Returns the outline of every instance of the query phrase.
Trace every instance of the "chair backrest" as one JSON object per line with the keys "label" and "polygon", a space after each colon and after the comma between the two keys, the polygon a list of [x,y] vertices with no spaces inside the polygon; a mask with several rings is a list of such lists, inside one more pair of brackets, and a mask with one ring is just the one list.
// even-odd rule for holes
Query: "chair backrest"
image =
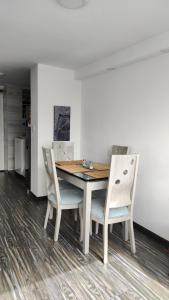
{"label": "chair backrest", "polygon": [[109,209],[112,208],[117,208],[121,207],[130,206],[131,211],[133,210],[136,182],[137,174],[138,170],[139,156],[138,154],[132,154],[130,155],[112,155],[110,171],[107,193],[107,195],[105,209],[105,217],[109,215]]}
{"label": "chair backrest", "polygon": [[48,148],[42,147],[43,154],[45,167],[47,178],[47,194],[49,199],[53,194],[55,201],[56,199],[56,207],[58,207],[59,206],[61,201],[60,198],[59,184],[56,170],[55,163],[54,155],[53,150],[52,148]]}
{"label": "chair backrest", "polygon": [[54,151],[55,161],[73,160],[74,158],[74,143],[69,141],[54,141],[52,144],[53,149]]}
{"label": "chair backrest", "polygon": [[129,149],[128,146],[113,145],[112,148],[112,154],[115,155],[124,155],[128,154]]}

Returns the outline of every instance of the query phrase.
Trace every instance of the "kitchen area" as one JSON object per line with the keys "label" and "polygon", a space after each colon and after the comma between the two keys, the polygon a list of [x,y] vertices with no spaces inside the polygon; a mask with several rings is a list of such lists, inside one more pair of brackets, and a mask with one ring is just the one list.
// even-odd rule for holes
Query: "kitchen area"
{"label": "kitchen area", "polygon": [[1,127],[0,129],[3,139],[1,142],[1,147],[0,151],[1,155],[1,171],[9,172],[14,171],[23,179],[25,179],[27,190],[28,192],[30,188],[30,146],[31,142],[30,119],[30,88],[24,88],[24,89],[14,85],[9,85],[7,84],[1,88],[1,117]]}

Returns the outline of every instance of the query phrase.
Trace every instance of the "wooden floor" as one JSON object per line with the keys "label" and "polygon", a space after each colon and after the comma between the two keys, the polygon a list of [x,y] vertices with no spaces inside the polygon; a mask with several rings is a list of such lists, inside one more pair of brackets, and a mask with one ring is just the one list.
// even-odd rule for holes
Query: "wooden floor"
{"label": "wooden floor", "polygon": [[136,237],[137,255],[131,257],[129,244],[122,241],[118,234],[110,234],[109,239],[109,266],[104,266],[100,258],[102,254],[102,236],[93,235],[90,240],[90,254],[85,257],[81,251],[81,246],[78,241],[79,235],[78,226],[73,221],[67,222],[71,215],[67,211],[62,220],[61,232],[58,242],[54,243],[52,239],[54,231],[53,223],[50,221],[46,233],[43,229],[43,225],[46,207],[46,201],[37,201],[26,194],[26,189],[23,180],[13,174],[8,175],[1,172],[0,175],[0,300],[19,299],[33,300],[36,299],[50,300],[71,299],[110,299],[136,300],[145,299],[164,299],[169,300],[169,256],[167,249],[145,235],[141,232],[135,231]]}

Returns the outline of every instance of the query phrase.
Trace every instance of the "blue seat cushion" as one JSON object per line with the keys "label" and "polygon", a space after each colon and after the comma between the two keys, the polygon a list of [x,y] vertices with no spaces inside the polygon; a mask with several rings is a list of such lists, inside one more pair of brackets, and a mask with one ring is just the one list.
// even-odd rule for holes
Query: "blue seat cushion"
{"label": "blue seat cushion", "polygon": [[[72,190],[66,189],[64,190],[60,190],[61,201],[61,205],[69,205],[80,204],[82,201],[83,197],[83,193],[80,189]],[[56,206],[56,198],[54,193],[53,193],[48,196],[48,200],[55,206]]]}
{"label": "blue seat cushion", "polygon": [[[105,199],[103,198],[92,198],[91,212],[91,216],[94,217],[98,219],[103,219],[104,217],[105,203]],[[121,207],[119,208],[110,208],[109,213],[109,218],[116,218],[124,216],[127,216],[129,211],[127,207]]]}
{"label": "blue seat cushion", "polygon": [[81,191],[79,188],[72,184],[64,180],[59,180],[59,189],[62,190],[68,189],[71,190],[77,190]]}

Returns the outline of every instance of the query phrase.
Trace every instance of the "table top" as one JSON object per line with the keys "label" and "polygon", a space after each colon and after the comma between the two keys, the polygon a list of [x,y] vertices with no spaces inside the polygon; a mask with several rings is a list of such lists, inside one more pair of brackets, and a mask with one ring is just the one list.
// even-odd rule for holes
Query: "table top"
{"label": "table top", "polygon": [[91,170],[86,168],[82,166],[83,161],[81,160],[74,160],[70,161],[57,161],[56,163],[56,167],[57,169],[65,172],[72,175],[85,181],[92,181],[108,179],[110,166],[107,164],[95,162],[93,164],[93,169]]}

